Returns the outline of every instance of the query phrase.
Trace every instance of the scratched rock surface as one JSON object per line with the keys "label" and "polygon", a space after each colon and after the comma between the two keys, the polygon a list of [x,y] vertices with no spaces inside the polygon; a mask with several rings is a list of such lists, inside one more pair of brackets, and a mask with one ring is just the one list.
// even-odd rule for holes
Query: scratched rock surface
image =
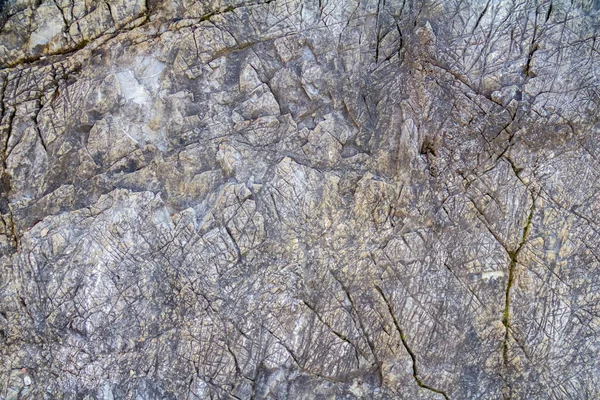
{"label": "scratched rock surface", "polygon": [[460,1],[404,0],[104,0],[0,0],[0,399],[600,399],[600,93],[600,2],[587,0]]}

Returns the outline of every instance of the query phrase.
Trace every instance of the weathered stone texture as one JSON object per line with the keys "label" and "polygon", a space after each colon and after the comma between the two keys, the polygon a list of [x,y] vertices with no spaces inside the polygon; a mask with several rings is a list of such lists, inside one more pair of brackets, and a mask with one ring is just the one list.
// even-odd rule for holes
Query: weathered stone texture
{"label": "weathered stone texture", "polygon": [[593,0],[258,0],[3,0],[0,9],[0,399],[595,399],[600,398],[600,17],[600,2]]}

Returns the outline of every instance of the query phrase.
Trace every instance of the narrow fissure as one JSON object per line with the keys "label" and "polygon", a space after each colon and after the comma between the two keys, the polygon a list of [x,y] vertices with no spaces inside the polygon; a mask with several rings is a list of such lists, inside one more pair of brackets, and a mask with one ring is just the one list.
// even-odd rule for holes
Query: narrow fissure
{"label": "narrow fissure", "polygon": [[[518,261],[518,256],[525,244],[530,232],[535,208],[536,197],[532,197],[532,202],[527,219],[525,227],[523,229],[522,236],[516,250],[509,252],[510,259],[508,280],[505,293],[505,304],[503,314],[502,322],[505,328],[505,332],[502,347],[502,370],[503,381],[506,386],[506,382],[504,376],[508,367],[508,343],[511,326],[510,310],[511,296],[511,292],[514,281],[515,271]],[[505,398],[510,398],[510,392],[508,397],[505,392],[504,396]]]}
{"label": "narrow fissure", "polygon": [[392,318],[393,322],[402,342],[403,346],[411,357],[412,363],[413,376],[418,386],[420,387],[441,395],[447,400],[449,400],[448,395],[444,391],[435,388],[424,383],[419,377],[417,365],[416,355],[411,349],[407,342],[405,334],[396,318],[390,303],[382,290],[378,285],[373,285],[382,298],[386,304],[389,313]]}

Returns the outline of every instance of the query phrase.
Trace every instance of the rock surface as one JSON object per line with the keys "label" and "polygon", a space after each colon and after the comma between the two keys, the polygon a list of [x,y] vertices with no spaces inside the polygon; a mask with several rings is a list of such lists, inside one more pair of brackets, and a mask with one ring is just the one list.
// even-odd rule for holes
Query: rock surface
{"label": "rock surface", "polygon": [[470,1],[390,0],[104,0],[0,0],[0,142],[1,152],[0,245],[0,399],[600,399],[600,120],[600,2],[578,0]]}

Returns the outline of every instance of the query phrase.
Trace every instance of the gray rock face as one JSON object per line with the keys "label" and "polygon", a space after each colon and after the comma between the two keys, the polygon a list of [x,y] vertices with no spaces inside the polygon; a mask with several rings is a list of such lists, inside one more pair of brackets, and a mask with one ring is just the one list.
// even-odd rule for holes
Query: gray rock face
{"label": "gray rock face", "polygon": [[265,1],[209,0],[8,0],[0,1],[0,114],[1,180],[0,217],[0,399],[600,399],[600,139],[600,3],[594,1],[269,0]]}

